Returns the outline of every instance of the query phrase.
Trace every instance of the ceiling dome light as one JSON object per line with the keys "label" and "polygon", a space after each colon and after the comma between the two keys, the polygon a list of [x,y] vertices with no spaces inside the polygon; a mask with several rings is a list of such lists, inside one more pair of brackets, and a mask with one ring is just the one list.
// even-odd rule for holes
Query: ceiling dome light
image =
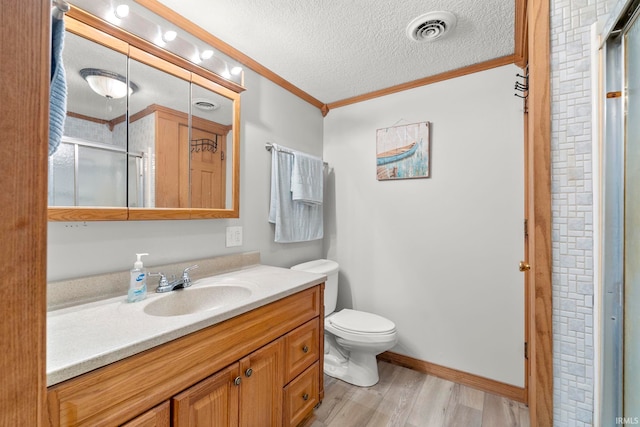
{"label": "ceiling dome light", "polygon": [[406,29],[406,33],[409,38],[414,41],[434,41],[444,36],[449,33],[456,27],[457,19],[455,15],[446,11],[438,11],[424,14],[416,18],[410,22]]}
{"label": "ceiling dome light", "polygon": [[122,4],[117,6],[114,12],[115,16],[120,19],[122,19],[128,16],[130,10],[128,5],[124,4]]}
{"label": "ceiling dome light", "polygon": [[114,72],[110,71],[92,68],[80,69],[80,74],[87,82],[94,92],[109,99],[117,99],[125,97],[128,92],[129,96],[138,90],[138,86],[134,82],[129,82],[128,91],[127,88],[126,77]]}
{"label": "ceiling dome light", "polygon": [[239,75],[242,71],[242,67],[238,66],[234,66],[236,67],[231,68],[231,74],[234,75]]}
{"label": "ceiling dome light", "polygon": [[176,39],[177,35],[176,31],[171,30],[167,30],[162,37],[165,42],[170,42]]}
{"label": "ceiling dome light", "polygon": [[219,108],[219,104],[218,104],[213,101],[203,98],[197,98],[192,101],[192,105],[197,108],[204,111],[210,111],[215,110]]}
{"label": "ceiling dome light", "polygon": [[203,60],[210,59],[213,55],[214,54],[213,50],[208,49],[201,52],[200,57]]}

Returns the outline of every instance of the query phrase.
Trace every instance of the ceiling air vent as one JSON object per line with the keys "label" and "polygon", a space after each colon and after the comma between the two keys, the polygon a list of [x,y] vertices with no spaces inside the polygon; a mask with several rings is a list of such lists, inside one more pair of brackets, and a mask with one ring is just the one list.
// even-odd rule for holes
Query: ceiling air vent
{"label": "ceiling air vent", "polygon": [[455,28],[457,20],[455,16],[452,13],[444,11],[439,11],[437,12],[432,12],[421,15],[410,22],[406,30],[407,36],[414,41],[433,41],[438,39],[449,33]]}
{"label": "ceiling air vent", "polygon": [[210,111],[215,110],[219,108],[219,105],[212,101],[211,101],[204,99],[194,99],[193,102],[193,106],[194,106],[199,109],[205,111]]}

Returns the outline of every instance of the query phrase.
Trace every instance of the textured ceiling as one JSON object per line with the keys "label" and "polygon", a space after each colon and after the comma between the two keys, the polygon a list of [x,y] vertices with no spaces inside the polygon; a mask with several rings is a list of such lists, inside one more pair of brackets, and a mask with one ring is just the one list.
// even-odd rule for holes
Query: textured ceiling
{"label": "textured ceiling", "polygon": [[[324,103],[330,103],[470,65],[513,54],[514,50],[514,0],[237,0],[158,0],[162,3]],[[425,13],[440,10],[452,12],[457,18],[457,26],[453,32],[434,42],[415,42],[406,36],[406,26],[415,18]]]}

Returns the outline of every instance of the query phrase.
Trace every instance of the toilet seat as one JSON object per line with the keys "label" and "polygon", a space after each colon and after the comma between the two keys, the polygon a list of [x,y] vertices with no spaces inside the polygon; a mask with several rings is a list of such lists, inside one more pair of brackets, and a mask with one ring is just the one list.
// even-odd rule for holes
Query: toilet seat
{"label": "toilet seat", "polygon": [[396,331],[395,324],[391,321],[381,316],[371,313],[348,309],[344,309],[339,312],[333,314],[326,318],[325,323],[325,329],[337,336],[345,339],[360,342],[366,342],[375,343],[391,341],[396,340]]}
{"label": "toilet seat", "polygon": [[329,322],[337,329],[350,333],[371,334],[388,334],[396,331],[395,324],[391,321],[381,316],[371,313],[348,309],[344,309],[328,318]]}

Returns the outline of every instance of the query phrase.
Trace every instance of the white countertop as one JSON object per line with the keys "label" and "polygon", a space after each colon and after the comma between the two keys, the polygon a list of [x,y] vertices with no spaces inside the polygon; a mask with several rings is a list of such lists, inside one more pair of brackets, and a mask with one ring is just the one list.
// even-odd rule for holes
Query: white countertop
{"label": "white countertop", "polygon": [[145,313],[144,308],[157,299],[170,296],[171,292],[162,294],[148,292],[146,300],[135,303],[127,303],[124,296],[49,312],[47,316],[47,386],[53,385],[172,340],[223,321],[324,282],[326,277],[322,275],[275,267],[258,265],[252,267],[195,281],[190,289],[200,286],[220,284],[236,284],[249,288],[252,293],[247,299],[218,308],[180,316],[155,316]]}

